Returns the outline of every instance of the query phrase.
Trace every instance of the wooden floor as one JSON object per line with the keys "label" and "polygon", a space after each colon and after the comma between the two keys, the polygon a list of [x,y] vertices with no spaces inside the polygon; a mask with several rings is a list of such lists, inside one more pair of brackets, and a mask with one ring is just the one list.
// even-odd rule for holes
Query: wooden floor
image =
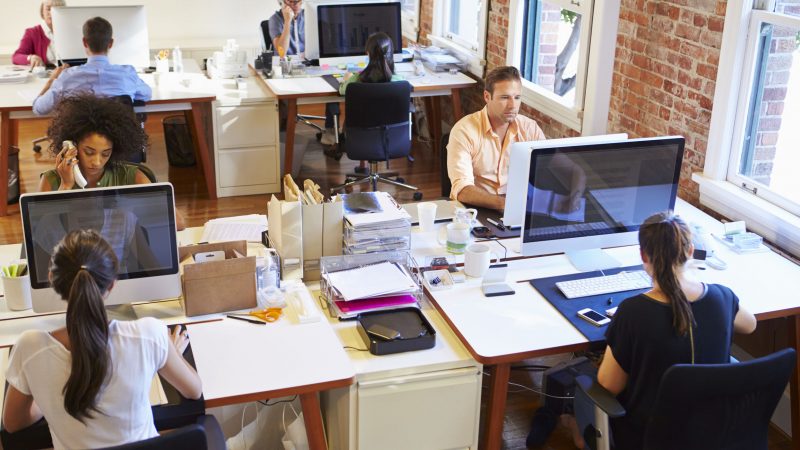
{"label": "wooden floor", "polygon": [[[161,121],[170,114],[150,114],[146,126],[151,145],[147,163],[155,172],[159,180],[172,182],[175,187],[177,208],[185,215],[189,226],[201,226],[210,218],[255,213],[266,214],[267,195],[247,196],[209,200],[202,175],[197,167],[177,168],[168,166]],[[418,186],[427,200],[440,197],[440,167],[438,154],[433,152],[430,143],[415,141],[412,154],[416,161],[396,160],[391,163],[391,169],[399,171],[408,183]],[[515,386],[510,386],[503,434],[504,448],[509,450],[526,449],[525,442],[533,413],[539,405],[539,395]],[[345,173],[353,170],[357,163],[344,157],[338,162],[323,155],[321,146],[313,139],[313,134],[306,126],[298,125],[298,131],[307,134],[311,141],[304,157],[298,182],[310,177],[324,189],[343,182]],[[43,171],[53,167],[53,159],[45,150],[39,155],[32,151],[30,141],[45,134],[48,120],[25,121],[20,124],[20,172],[22,192],[36,192],[39,175]],[[0,218],[0,244],[20,242],[22,238],[18,206],[10,206],[10,216]],[[566,429],[558,426],[542,450],[570,450],[575,448]],[[782,450],[791,448],[791,441],[777,430],[771,428],[769,449]],[[529,372],[513,370],[512,381],[530,388],[536,386]],[[386,186],[384,190],[391,192],[401,202],[412,202],[412,191],[396,191],[394,187]],[[303,112],[315,114],[322,114],[321,109]]]}

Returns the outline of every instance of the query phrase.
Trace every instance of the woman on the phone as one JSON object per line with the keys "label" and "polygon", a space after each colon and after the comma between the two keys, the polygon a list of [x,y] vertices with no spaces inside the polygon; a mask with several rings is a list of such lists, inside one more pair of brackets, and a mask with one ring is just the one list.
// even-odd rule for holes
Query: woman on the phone
{"label": "woman on the phone", "polygon": [[150,385],[156,371],[186,398],[197,399],[202,393],[200,377],[181,355],[189,343],[186,334],[177,326],[170,335],[165,324],[154,318],[145,318],[134,321],[109,321],[103,302],[113,288],[117,274],[117,259],[109,244],[95,231],[75,230],[66,235],[54,250],[50,265],[50,280],[55,291],[67,302],[66,327],[50,331],[30,330],[23,333],[13,347],[6,376],[9,386],[5,400],[3,423],[5,429],[12,433],[28,427],[44,417],[47,421],[55,448],[93,448],[115,446],[157,436],[149,400]]}
{"label": "woman on the phone", "polygon": [[[151,182],[137,165],[124,162],[131,156],[141,151],[147,144],[147,136],[133,114],[129,106],[122,104],[111,98],[100,98],[88,93],[81,93],[61,99],[54,112],[54,117],[48,129],[48,137],[51,141],[50,151],[55,157],[55,168],[41,174],[39,191],[66,190],[78,188],[72,166],[78,166],[87,183],[86,188],[117,186],[136,184],[147,184]],[[64,148],[64,141],[71,141],[77,148]]]}
{"label": "woman on the phone", "polygon": [[[654,281],[651,291],[624,300],[620,305],[606,333],[607,346],[598,373],[598,382],[617,397],[626,410],[626,416],[611,421],[613,441],[616,449],[641,449],[646,425],[662,376],[669,367],[679,363],[705,364],[728,363],[733,332],[750,333],[755,330],[756,321],[753,315],[739,306],[739,300],[729,288],[720,285],[703,283],[692,278],[685,268],[694,250],[690,229],[684,221],[668,211],[650,216],[639,229],[640,250],[644,268]],[[576,405],[577,419],[581,429],[591,421],[592,413]]]}

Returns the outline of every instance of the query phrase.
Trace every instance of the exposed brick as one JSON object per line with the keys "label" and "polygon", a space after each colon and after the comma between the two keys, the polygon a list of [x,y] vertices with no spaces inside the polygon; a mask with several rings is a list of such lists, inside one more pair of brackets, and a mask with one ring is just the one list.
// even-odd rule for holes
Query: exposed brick
{"label": "exposed brick", "polygon": [[693,26],[682,23],[679,23],[675,28],[675,34],[679,37],[691,40],[696,42],[700,37],[701,31]]}
{"label": "exposed brick", "polygon": [[678,83],[694,90],[698,90],[702,87],[703,81],[699,78],[689,74],[688,72],[682,70],[678,72],[678,78],[677,76]]}
{"label": "exposed brick", "polygon": [[778,116],[782,114],[784,109],[784,102],[773,102],[768,104],[766,114],[770,115],[771,116]]}
{"label": "exposed brick", "polygon": [[[758,135],[758,144],[761,146],[773,146],[777,144],[779,133],[775,132],[760,132]],[[757,159],[763,159],[762,157]]]}
{"label": "exposed brick", "polygon": [[696,70],[697,74],[701,76],[711,80],[715,80],[717,75],[717,67],[705,64],[698,64]]}
{"label": "exposed brick", "polygon": [[682,97],[684,94],[684,87],[681,85],[674,82],[670,80],[664,80],[664,90],[677,97]]}
{"label": "exposed brick", "polygon": [[656,6],[656,14],[669,17],[673,21],[679,18],[680,13],[680,9],[665,2],[659,2]]}
{"label": "exposed brick", "polygon": [[787,91],[787,87],[765,87],[763,90],[762,101],[783,101],[786,97]]}

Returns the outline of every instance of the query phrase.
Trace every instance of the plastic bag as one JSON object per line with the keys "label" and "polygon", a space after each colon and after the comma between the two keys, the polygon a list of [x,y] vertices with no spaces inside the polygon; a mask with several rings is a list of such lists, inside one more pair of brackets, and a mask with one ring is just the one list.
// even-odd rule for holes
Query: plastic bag
{"label": "plastic bag", "polygon": [[298,415],[293,405],[289,404],[288,405],[296,417],[287,427],[285,420],[286,405],[284,405],[283,414],[283,423],[285,432],[281,442],[285,450],[308,450],[309,446],[302,412]]}

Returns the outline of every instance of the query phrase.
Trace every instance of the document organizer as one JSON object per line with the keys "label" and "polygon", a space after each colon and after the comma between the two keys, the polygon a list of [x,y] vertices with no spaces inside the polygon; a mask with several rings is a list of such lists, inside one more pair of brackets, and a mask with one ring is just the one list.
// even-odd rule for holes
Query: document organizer
{"label": "document organizer", "polygon": [[[327,309],[332,318],[340,316],[335,302],[339,302],[343,300],[337,291],[329,282],[329,273],[353,269],[385,262],[396,263],[409,275],[416,285],[414,289],[403,293],[403,295],[410,295],[418,302],[422,296],[422,290],[420,286],[420,278],[416,262],[407,251],[391,251],[353,255],[325,256],[320,259],[321,278],[320,283],[320,290],[328,305]],[[373,297],[377,299],[398,296],[398,293],[389,293]],[[355,300],[347,303],[356,303],[361,300]],[[364,280],[364,283],[369,283],[369,280]]]}
{"label": "document organizer", "polygon": [[[358,314],[357,323],[357,329],[359,334],[370,352],[375,355],[384,355],[409,351],[429,349],[435,346],[435,338],[436,332],[419,309],[411,307],[387,311],[382,311]],[[380,332],[376,333],[376,329],[393,331],[397,334],[392,338]]]}

